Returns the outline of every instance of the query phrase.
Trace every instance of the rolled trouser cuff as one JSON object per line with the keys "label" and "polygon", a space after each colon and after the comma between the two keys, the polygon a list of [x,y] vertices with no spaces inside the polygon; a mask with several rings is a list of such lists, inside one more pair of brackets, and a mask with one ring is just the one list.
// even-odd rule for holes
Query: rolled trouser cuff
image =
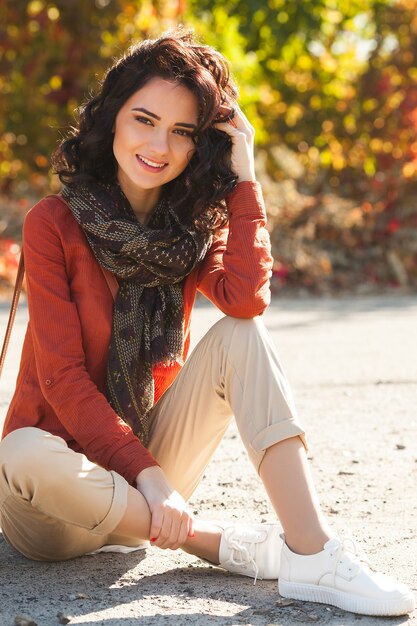
{"label": "rolled trouser cuff", "polygon": [[251,460],[258,472],[265,453],[268,448],[282,441],[298,436],[303,444],[306,451],[308,450],[308,446],[304,429],[294,420],[287,420],[287,421],[270,425],[256,435],[248,451]]}
{"label": "rolled trouser cuff", "polygon": [[96,534],[103,535],[107,535],[113,532],[120,522],[125,513],[127,505],[128,484],[126,480],[116,472],[110,470],[114,483],[113,497],[109,511],[102,521],[94,528],[91,530]]}

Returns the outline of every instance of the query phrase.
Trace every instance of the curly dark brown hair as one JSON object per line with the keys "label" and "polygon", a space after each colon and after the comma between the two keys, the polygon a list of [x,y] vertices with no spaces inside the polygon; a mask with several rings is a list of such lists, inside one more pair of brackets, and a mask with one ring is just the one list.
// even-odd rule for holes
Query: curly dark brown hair
{"label": "curly dark brown hair", "polygon": [[[199,109],[198,125],[193,137],[196,149],[188,165],[181,175],[164,186],[164,192],[168,195],[171,205],[184,223],[192,223],[199,231],[212,232],[227,221],[227,213],[224,199],[236,184],[237,178],[230,168],[229,161],[231,142],[226,134],[212,127],[213,122],[226,121],[233,112],[233,106],[238,96],[237,87],[231,78],[227,62],[221,54],[213,48],[198,43],[191,32],[179,28],[164,34],[156,40],[146,40],[132,46],[125,55],[118,59],[105,75],[98,93],[80,107],[78,126],[72,129],[70,136],[63,140],[53,155],[53,166],[62,183],[71,186],[91,179],[107,182],[116,181],[117,163],[113,153],[113,136],[112,131],[118,111],[132,95],[155,76],[177,82],[190,90],[196,97]],[[220,116],[219,109],[222,104],[231,108],[226,115]]]}

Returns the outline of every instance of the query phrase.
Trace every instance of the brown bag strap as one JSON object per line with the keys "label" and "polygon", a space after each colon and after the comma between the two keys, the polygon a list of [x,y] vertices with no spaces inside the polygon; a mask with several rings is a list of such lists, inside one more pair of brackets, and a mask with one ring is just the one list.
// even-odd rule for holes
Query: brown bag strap
{"label": "brown bag strap", "polygon": [[10,311],[8,323],[4,340],[0,358],[0,378],[2,371],[3,367],[9,342],[12,329],[15,318],[17,308],[21,290],[23,281],[24,273],[24,261],[23,248],[21,252],[13,297]]}

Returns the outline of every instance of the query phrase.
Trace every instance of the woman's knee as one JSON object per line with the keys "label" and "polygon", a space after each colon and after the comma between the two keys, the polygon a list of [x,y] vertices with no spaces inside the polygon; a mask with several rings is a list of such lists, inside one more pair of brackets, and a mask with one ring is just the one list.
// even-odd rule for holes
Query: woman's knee
{"label": "woman's knee", "polygon": [[222,335],[229,339],[233,336],[244,337],[249,337],[253,335],[259,335],[265,327],[260,317],[250,318],[238,318],[229,316],[225,316],[218,321],[212,328],[212,330],[215,334]]}
{"label": "woman's knee", "polygon": [[40,429],[32,427],[26,427],[14,431],[8,434],[0,443],[0,464],[4,472],[9,476],[41,474],[49,475],[53,474],[51,462],[51,458],[56,452],[67,448],[65,441],[61,438]]}

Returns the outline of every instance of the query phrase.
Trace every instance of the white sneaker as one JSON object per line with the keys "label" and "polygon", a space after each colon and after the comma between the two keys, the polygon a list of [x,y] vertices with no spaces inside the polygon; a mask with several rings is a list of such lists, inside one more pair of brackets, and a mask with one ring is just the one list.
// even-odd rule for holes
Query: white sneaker
{"label": "white sneaker", "polygon": [[254,585],[257,579],[277,579],[280,567],[280,556],[283,543],[281,526],[277,524],[251,524],[249,525],[237,525],[223,526],[223,533],[221,537],[219,555],[219,566],[234,573],[254,578]]}
{"label": "white sneaker", "polygon": [[406,586],[385,575],[372,571],[364,558],[358,556],[355,543],[350,539],[331,538],[324,546],[323,551],[312,555],[299,555],[292,552],[285,543],[283,544],[278,585],[280,595],[288,598],[329,604],[354,613],[378,616],[396,616],[412,612],[416,606],[413,592]]}

